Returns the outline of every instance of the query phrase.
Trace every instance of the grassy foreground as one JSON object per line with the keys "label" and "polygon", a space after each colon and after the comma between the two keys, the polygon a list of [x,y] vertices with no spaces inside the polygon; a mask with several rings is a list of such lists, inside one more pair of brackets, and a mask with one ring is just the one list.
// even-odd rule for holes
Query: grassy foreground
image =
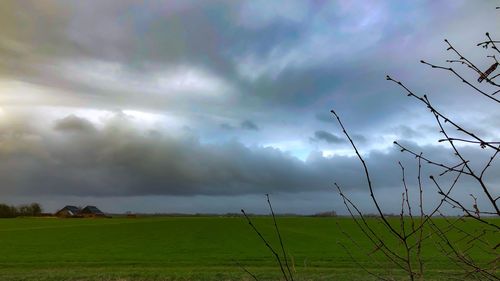
{"label": "grassy foreground", "polygon": [[[0,280],[253,280],[237,264],[244,266],[261,280],[276,280],[280,279],[279,270],[271,255],[243,218],[215,217],[153,217],[132,219],[121,218],[105,219],[70,219],[34,218],[0,219]],[[279,217],[278,222],[298,280],[374,280],[371,276],[361,269],[359,263],[375,272],[391,270],[376,253],[367,255],[373,248],[357,229],[353,220],[348,218]],[[447,280],[459,270],[430,243],[423,250],[429,280]],[[273,244],[278,245],[273,229],[272,219],[266,217],[253,218],[256,225]],[[465,221],[463,227],[473,230],[476,225],[471,221]],[[363,249],[358,249],[342,231],[349,234]],[[342,246],[347,246],[358,263],[354,262]],[[472,252],[480,261],[482,254],[480,250]],[[391,274],[396,277],[402,273],[394,269]],[[498,243],[500,237],[488,237],[493,240]]]}

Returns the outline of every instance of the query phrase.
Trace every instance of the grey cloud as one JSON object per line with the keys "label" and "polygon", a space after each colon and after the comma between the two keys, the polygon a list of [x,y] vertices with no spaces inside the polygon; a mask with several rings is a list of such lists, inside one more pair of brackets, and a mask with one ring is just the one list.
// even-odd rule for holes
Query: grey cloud
{"label": "grey cloud", "polygon": [[259,129],[259,128],[253,121],[249,120],[244,120],[241,124],[241,128],[247,130],[253,130],[258,131]]}
{"label": "grey cloud", "polygon": [[55,123],[54,129],[61,131],[78,132],[92,132],[96,130],[96,129],[92,123],[87,120],[83,118],[78,117],[74,115],[71,115],[59,120]]}
{"label": "grey cloud", "polygon": [[[346,139],[337,136],[331,133],[321,130],[315,131],[315,137],[311,140],[323,140],[329,143],[345,143]],[[315,115],[316,120],[332,124],[332,128],[337,128],[337,121],[331,113],[326,113],[320,112]],[[367,141],[366,137],[360,134],[356,133],[351,133],[351,136],[355,142],[360,143],[366,143]]]}
{"label": "grey cloud", "polygon": [[394,128],[394,131],[403,138],[408,139],[410,139],[421,136],[421,133],[420,133],[413,129],[408,126],[404,125],[397,126],[399,127]]}
{"label": "grey cloud", "polygon": [[[319,189],[317,181],[311,188],[310,183],[314,182],[314,172],[308,171],[304,163],[276,149],[266,148],[250,149],[235,141],[221,144],[202,144],[195,138],[188,136],[177,137],[142,134],[127,126],[124,119],[108,123],[104,129],[96,131],[84,138],[71,134],[62,139],[44,135],[39,149],[45,151],[44,155],[32,155],[25,151],[21,154],[11,149],[21,142],[30,145],[26,136],[19,136],[2,143],[2,148],[11,148],[1,155],[2,159],[8,159],[9,165],[1,165],[0,172],[5,178],[5,182],[15,182],[16,192],[32,194],[94,195],[106,196],[117,195],[123,196],[155,194],[180,195],[211,194],[236,194],[259,193],[269,190],[283,190],[305,188]],[[289,175],[289,171],[295,171],[294,176]],[[21,177],[20,174],[29,175]]]}
{"label": "grey cloud", "polygon": [[231,125],[226,123],[222,123],[221,125],[220,123],[220,127],[225,130],[234,130],[235,128],[235,127]]}
{"label": "grey cloud", "polygon": [[[246,121],[242,121],[239,128],[245,130],[251,130],[258,131],[259,129],[259,128],[254,122],[249,120],[244,120]],[[221,125],[220,123],[220,128],[225,129],[223,130],[232,131],[238,129],[238,127],[232,125],[227,123],[222,123]]]}
{"label": "grey cloud", "polygon": [[[213,144],[202,143],[191,135],[176,136],[143,133],[129,126],[126,119],[119,117],[107,123],[105,127],[84,135],[67,134],[64,138],[41,132],[34,139],[32,134],[4,134],[0,147],[0,157],[5,160],[0,163],[0,175],[5,186],[0,192],[5,195],[113,196],[174,195],[192,196],[197,195],[231,195],[260,194],[272,192],[283,193],[293,193],[331,190],[334,180],[348,190],[366,192],[366,184],[359,161],[355,157],[339,156],[325,158],[319,152],[312,153],[304,162],[278,149],[259,147],[248,147],[236,141]],[[401,161],[408,167],[407,179],[416,179],[416,162],[414,158],[401,153],[395,148],[386,153],[373,151],[365,156],[375,185],[380,188],[395,188],[401,185],[397,162]],[[412,142],[405,144],[438,161],[455,164],[456,160],[451,151],[434,146],[420,147]],[[482,151],[478,148],[465,148],[466,155],[475,162]],[[487,179],[489,183],[498,186],[500,182],[500,175],[493,173]],[[439,170],[425,166],[423,174],[437,174]],[[471,185],[470,181],[464,180],[463,185]],[[492,170],[499,168],[493,165]]]}
{"label": "grey cloud", "polygon": [[325,131],[319,130],[321,131],[317,131],[314,133],[315,139],[325,141],[329,143],[335,143],[337,144],[346,142],[346,140],[331,133]]}
{"label": "grey cloud", "polygon": [[[302,110],[309,116],[313,112],[345,109],[343,116],[350,117],[357,128],[369,127],[385,121],[400,110],[401,99],[393,98],[388,92],[397,92],[382,79],[387,71],[405,74],[409,61],[420,59],[412,43],[421,42],[420,38],[428,33],[427,26],[440,26],[442,21],[461,19],[476,23],[468,8],[487,9],[488,4],[432,4],[430,8],[426,3],[405,5],[381,3],[367,4],[352,2],[339,10],[339,3],[310,4],[298,3],[288,5],[286,9],[275,10],[272,3],[256,3],[240,1],[176,1],[169,2],[155,1],[138,4],[134,1],[108,1],[99,4],[83,2],[49,1],[44,6],[35,1],[2,1],[0,11],[0,72],[1,76],[61,90],[62,94],[54,92],[48,104],[60,103],[68,96],[79,96],[73,104],[109,108],[114,106],[161,110],[178,110],[187,115],[192,114],[193,103],[205,113],[220,116],[222,112],[239,121],[248,112],[280,109],[280,116],[269,114],[265,120],[251,119],[259,124],[285,119],[294,120],[294,114],[289,109]],[[118,73],[124,82],[141,81],[146,85],[154,83],[144,77],[156,75],[163,70],[184,65],[191,66],[225,82],[231,81],[231,108],[224,105],[229,100],[213,98],[190,99],[188,95],[152,95],[141,86],[129,87],[120,83],[84,78],[84,63],[95,62],[113,66],[107,73]],[[269,67],[278,69],[279,75],[262,75],[252,81],[239,76],[238,71],[247,56],[276,65]],[[364,40],[356,39],[367,34],[380,34],[381,38],[374,40],[370,48],[358,53],[348,48],[352,55],[335,55],[335,46]],[[371,12],[372,8],[380,13],[374,25],[361,26],[362,19]],[[406,17],[398,21],[386,20],[401,15],[400,9],[411,9],[414,18]],[[435,12],[436,6],[449,12],[446,17]],[[324,43],[310,49],[314,38],[318,38]],[[71,72],[60,65],[73,65]],[[386,57],[393,57],[391,64],[386,62]],[[415,20],[421,20],[423,24],[415,25]],[[329,120],[327,112],[322,120]],[[323,29],[323,24],[333,28]],[[298,59],[304,63],[294,63]],[[203,89],[194,93],[201,94]],[[438,35],[428,34],[433,38]]]}
{"label": "grey cloud", "polygon": [[331,113],[321,112],[315,114],[315,118],[320,121],[330,123],[334,123],[335,121],[334,116],[331,115]]}
{"label": "grey cloud", "polygon": [[362,135],[358,134],[353,134],[352,137],[354,141],[361,143],[366,143],[367,141],[366,137]]}

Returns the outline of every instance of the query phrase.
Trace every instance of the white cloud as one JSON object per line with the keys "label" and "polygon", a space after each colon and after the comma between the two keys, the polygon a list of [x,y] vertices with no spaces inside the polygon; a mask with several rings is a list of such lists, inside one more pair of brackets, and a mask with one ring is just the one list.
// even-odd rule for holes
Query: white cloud
{"label": "white cloud", "polygon": [[63,91],[57,89],[13,79],[4,79],[0,78],[0,103],[4,105],[43,105],[52,103],[65,104],[78,102],[75,95],[69,95]]}
{"label": "white cloud", "polygon": [[63,76],[68,80],[107,91],[138,94],[150,94],[163,95],[169,97],[181,98],[198,97],[221,97],[227,94],[231,90],[231,86],[222,79],[208,72],[193,66],[182,65],[162,66],[153,67],[144,71],[144,73],[139,73],[128,68],[122,64],[114,62],[97,61],[64,61],[54,67],[54,71]]}
{"label": "white cloud", "polygon": [[167,95],[179,93],[193,93],[197,95],[208,96],[223,96],[230,90],[230,86],[223,80],[202,70],[191,67],[180,66],[168,71],[156,73],[152,75],[155,81],[151,81],[153,85],[157,85],[156,91]]}

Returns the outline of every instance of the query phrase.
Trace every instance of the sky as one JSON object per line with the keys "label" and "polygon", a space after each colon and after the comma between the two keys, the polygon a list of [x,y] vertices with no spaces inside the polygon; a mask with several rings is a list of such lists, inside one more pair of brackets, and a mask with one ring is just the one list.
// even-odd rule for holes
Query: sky
{"label": "sky", "polygon": [[[411,193],[416,191],[417,160],[392,145],[397,141],[436,160],[452,164],[457,162],[449,148],[439,141],[439,130],[426,108],[384,77],[388,75],[402,81],[419,95],[427,94],[435,106],[461,124],[487,139],[498,139],[500,132],[500,112],[497,105],[476,93],[445,71],[433,69],[419,63],[421,59],[442,65],[456,56],[446,49],[445,38],[485,70],[492,62],[485,57],[491,52],[476,46],[488,31],[494,35],[500,25],[498,1],[291,1],[14,1],[0,1],[0,201],[11,204],[38,202],[50,213],[66,205],[95,205],[107,212],[130,212],[234,213],[244,208],[249,212],[266,213],[265,194],[270,194],[277,212],[309,214],[333,210],[345,214],[345,209],[333,185],[336,181],[365,212],[374,212],[361,165],[330,110],[334,109],[340,116],[367,163],[373,177],[376,195],[386,212],[399,212],[402,188],[399,160],[404,164]],[[424,194],[427,209],[437,202],[436,189],[426,178],[442,171],[424,165]],[[479,167],[490,155],[475,145],[459,144],[460,149]],[[500,194],[500,166],[494,162],[486,179],[496,195]],[[478,188],[469,179],[459,180],[458,195],[465,199]],[[454,66],[469,79],[478,79],[464,67]],[[488,208],[484,198],[479,197],[479,206]],[[445,176],[439,179],[446,184],[450,179]]]}

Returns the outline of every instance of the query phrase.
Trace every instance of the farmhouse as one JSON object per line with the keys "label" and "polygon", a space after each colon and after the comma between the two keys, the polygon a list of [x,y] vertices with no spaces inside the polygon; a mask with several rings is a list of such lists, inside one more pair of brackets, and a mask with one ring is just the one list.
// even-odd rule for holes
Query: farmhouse
{"label": "farmhouse", "polygon": [[66,218],[75,217],[81,217],[80,213],[81,211],[79,207],[68,205],[63,208],[55,213],[55,216],[60,217]]}
{"label": "farmhouse", "polygon": [[87,206],[81,210],[80,214],[84,216],[85,217],[106,217],[106,215],[100,210],[97,207],[93,206]]}
{"label": "farmhouse", "polygon": [[63,208],[55,213],[55,216],[63,218],[88,218],[107,217],[104,213],[95,206],[86,206],[86,207],[82,209],[78,207],[69,205],[68,205]]}

